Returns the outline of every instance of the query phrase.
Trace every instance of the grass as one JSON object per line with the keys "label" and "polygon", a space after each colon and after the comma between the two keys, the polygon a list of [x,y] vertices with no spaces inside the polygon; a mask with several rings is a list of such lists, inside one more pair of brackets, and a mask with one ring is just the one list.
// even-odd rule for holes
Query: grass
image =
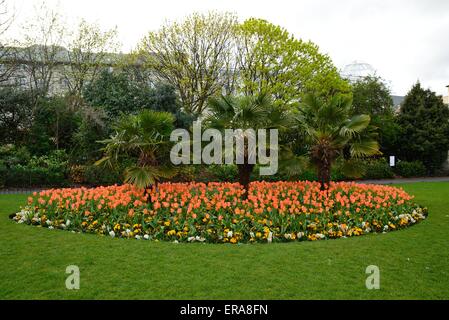
{"label": "grass", "polygon": [[[117,239],[85,234],[80,234],[16,224],[8,218],[9,214],[16,211],[26,200],[27,195],[0,195],[0,298],[5,299],[449,299],[449,182],[407,184],[402,187],[415,196],[417,202],[429,208],[429,218],[423,222],[402,231],[354,238],[324,241],[281,244],[229,245],[205,244],[178,244]],[[367,290],[365,286],[365,270],[368,265],[377,265],[381,269],[381,290]],[[66,269],[67,265],[76,265],[80,267],[81,290],[69,290],[65,289]]]}

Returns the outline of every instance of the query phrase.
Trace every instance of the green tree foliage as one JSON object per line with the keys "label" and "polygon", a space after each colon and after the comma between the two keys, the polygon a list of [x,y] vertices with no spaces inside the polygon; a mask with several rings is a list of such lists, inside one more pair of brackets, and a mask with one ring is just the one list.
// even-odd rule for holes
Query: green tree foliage
{"label": "green tree foliage", "polygon": [[412,87],[407,95],[402,105],[398,118],[398,122],[401,127],[401,131],[398,144],[399,148],[399,155],[402,160],[411,161],[418,160],[422,162],[430,173],[435,172],[447,158],[449,146],[449,108],[443,103],[442,98],[430,90],[424,90],[419,82]]}
{"label": "green tree foliage", "polygon": [[33,155],[43,155],[48,153],[53,150],[68,149],[72,148],[72,136],[78,127],[79,119],[77,113],[70,108],[67,100],[63,97],[53,97],[49,98],[42,98],[37,101],[37,105],[33,113],[33,121],[31,126],[27,143],[28,148]]}
{"label": "green tree foliage", "polygon": [[[316,167],[319,180],[323,191],[330,182],[332,167],[338,158],[345,163],[342,167],[343,171],[355,175],[355,162],[351,163],[350,158],[359,158],[374,155],[379,153],[379,147],[378,143],[375,139],[376,135],[373,128],[369,126],[370,122],[370,115],[352,115],[352,99],[346,96],[336,95],[329,99],[323,99],[309,93],[304,99],[297,118],[300,129],[304,131],[310,162]],[[346,155],[344,151],[348,151]]]}
{"label": "green tree foliage", "polygon": [[110,128],[110,123],[104,110],[99,108],[83,106],[79,111],[80,122],[78,127],[72,138],[73,146],[70,151],[70,158],[71,162],[79,164],[93,163],[101,157],[100,149],[101,145],[99,141],[107,138],[111,131]]}
{"label": "green tree foliage", "polygon": [[166,23],[157,32],[150,32],[142,41],[139,47],[139,52],[145,64],[154,71],[159,79],[167,82],[176,88],[184,109],[186,113],[200,115],[206,107],[208,97],[222,93],[222,89],[227,89],[229,94],[232,89],[234,81],[235,71],[233,55],[233,48],[235,40],[235,28],[238,20],[234,14],[211,12],[207,14],[195,13],[187,17],[183,21]]}
{"label": "green tree foliage", "polygon": [[84,99],[88,105],[104,110],[111,122],[122,114],[128,114],[135,113],[143,109],[151,109],[157,111],[164,111],[172,113],[176,118],[176,125],[180,127],[188,127],[192,120],[189,116],[182,112],[178,102],[177,96],[173,87],[167,84],[161,83],[157,83],[153,86],[148,83],[144,83],[130,78],[129,75],[123,72],[110,72],[106,70],[101,73],[98,80],[91,83],[84,92]]}
{"label": "green tree foliage", "polygon": [[99,164],[106,164],[113,167],[124,161],[131,163],[125,170],[125,182],[131,183],[141,188],[145,188],[156,183],[159,179],[172,177],[176,172],[168,166],[168,159],[170,143],[170,135],[174,127],[174,116],[167,112],[158,112],[151,110],[144,110],[136,115],[124,115],[117,123],[114,129],[115,133],[108,139],[101,142],[106,145],[103,149],[104,157],[96,163]]}
{"label": "green tree foliage", "polygon": [[34,100],[32,95],[30,92],[12,88],[2,88],[0,91],[0,144],[20,144],[25,143],[32,123],[33,105]]}
{"label": "green tree foliage", "polygon": [[353,109],[355,114],[368,114],[374,116],[389,115],[393,113],[393,101],[390,90],[385,84],[382,78],[375,76],[368,76],[359,80],[352,84],[353,94]]}
{"label": "green tree foliage", "polygon": [[313,43],[296,39],[287,30],[260,19],[249,19],[238,27],[238,53],[237,57],[240,80],[240,90],[247,95],[258,94],[262,92],[270,93],[276,104],[282,104],[286,105],[297,104],[304,93],[314,93],[320,96],[327,96],[337,92],[350,93],[350,88],[348,83],[340,77],[329,56],[319,52],[318,46]]}
{"label": "green tree foliage", "polygon": [[371,116],[371,124],[379,128],[379,136],[378,140],[380,144],[381,150],[385,155],[395,155],[397,152],[397,140],[400,132],[400,128],[395,119],[395,116],[393,108],[393,102],[390,90],[381,78],[376,76],[368,76],[352,84],[353,90],[353,114],[366,114]]}
{"label": "green tree foliage", "polygon": [[[102,31],[100,27],[96,24],[91,24],[83,20],[81,20],[76,31],[70,34],[70,38],[67,44],[67,57],[68,63],[63,69],[63,74],[69,89],[70,94],[76,97],[80,98],[83,90],[86,84],[94,81],[103,68],[114,64],[117,59],[117,53],[118,44],[116,39],[117,35],[117,28],[106,31]],[[77,102],[81,99],[74,99],[73,102]]]}

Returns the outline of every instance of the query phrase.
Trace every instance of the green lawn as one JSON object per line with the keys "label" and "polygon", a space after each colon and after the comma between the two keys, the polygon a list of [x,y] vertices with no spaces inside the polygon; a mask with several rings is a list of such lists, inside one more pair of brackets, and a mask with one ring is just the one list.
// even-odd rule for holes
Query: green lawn
{"label": "green lawn", "polygon": [[[200,244],[178,244],[116,239],[84,234],[79,234],[15,224],[7,217],[26,201],[26,195],[0,195],[0,298],[7,299],[181,299],[398,299],[449,299],[449,183],[437,183],[420,183],[404,185],[405,190],[416,195],[416,201],[429,208],[429,219],[408,229],[391,233],[328,241],[281,244],[234,245]],[[65,270],[68,265],[78,265],[81,273],[81,288],[77,292],[65,289]],[[381,273],[381,290],[367,290],[365,286],[365,270],[368,265],[378,265]]]}

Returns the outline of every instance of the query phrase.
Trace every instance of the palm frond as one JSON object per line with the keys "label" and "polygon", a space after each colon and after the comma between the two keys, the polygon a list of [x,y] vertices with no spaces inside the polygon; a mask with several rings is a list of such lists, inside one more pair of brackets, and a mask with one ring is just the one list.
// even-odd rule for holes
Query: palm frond
{"label": "palm frond", "polygon": [[341,172],[346,176],[354,179],[359,178],[361,178],[366,171],[366,167],[361,161],[357,161],[357,159],[351,159],[347,160],[343,159],[340,161],[342,162],[338,167]]}
{"label": "palm frond", "polygon": [[368,127],[371,120],[370,116],[368,115],[358,115],[354,116],[350,119],[345,122],[345,123],[341,128],[340,133],[342,136],[352,138],[364,130]]}
{"label": "palm frond", "polygon": [[380,154],[379,147],[379,145],[377,141],[370,139],[360,139],[362,140],[352,142],[350,146],[350,152],[352,157],[358,158],[367,156],[371,156]]}

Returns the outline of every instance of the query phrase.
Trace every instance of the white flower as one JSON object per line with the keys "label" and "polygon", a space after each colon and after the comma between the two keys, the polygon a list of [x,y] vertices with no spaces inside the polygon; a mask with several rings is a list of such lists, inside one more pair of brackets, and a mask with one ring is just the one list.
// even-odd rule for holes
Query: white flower
{"label": "white flower", "polygon": [[298,238],[300,239],[304,237],[304,233],[302,232],[298,232],[297,235]]}
{"label": "white flower", "polygon": [[195,240],[195,237],[188,237],[187,241],[188,240],[190,242]]}
{"label": "white flower", "polygon": [[132,232],[131,231],[130,229],[126,229],[125,231],[126,235],[128,235]]}
{"label": "white flower", "polygon": [[114,231],[110,231],[109,234],[113,239],[115,236],[115,232]]}
{"label": "white flower", "polygon": [[178,240],[174,240],[173,243],[178,244],[179,243]]}
{"label": "white flower", "polygon": [[140,241],[141,237],[140,235],[136,235],[135,237],[138,241],[139,239]]}
{"label": "white flower", "polygon": [[233,236],[233,232],[231,231],[230,231],[227,233],[227,237],[230,238]]}
{"label": "white flower", "polygon": [[250,235],[253,239],[255,236],[253,232],[250,232]]}
{"label": "white flower", "polygon": [[318,233],[317,232],[316,237],[320,239],[324,239],[325,237],[325,235],[320,233]]}
{"label": "white flower", "polygon": [[386,224],[383,229],[385,231],[387,231],[389,228],[388,224],[387,226]]}
{"label": "white flower", "polygon": [[142,237],[146,240],[149,240],[149,236],[150,235],[146,234]]}
{"label": "white flower", "polygon": [[66,225],[65,224],[61,224],[60,226],[62,229],[66,229]]}
{"label": "white flower", "polygon": [[49,227],[47,228],[51,230],[55,228],[53,226],[49,226]]}
{"label": "white flower", "polygon": [[269,244],[270,243],[271,243],[273,238],[273,234],[274,233],[270,232],[267,239]]}
{"label": "white flower", "polygon": [[51,225],[52,223],[52,221],[51,220],[47,220],[46,223],[47,225]]}
{"label": "white flower", "polygon": [[69,227],[71,223],[71,221],[69,220],[66,221],[66,226]]}
{"label": "white flower", "polygon": [[287,233],[283,235],[285,236],[284,237],[287,239],[291,239],[291,234]]}

